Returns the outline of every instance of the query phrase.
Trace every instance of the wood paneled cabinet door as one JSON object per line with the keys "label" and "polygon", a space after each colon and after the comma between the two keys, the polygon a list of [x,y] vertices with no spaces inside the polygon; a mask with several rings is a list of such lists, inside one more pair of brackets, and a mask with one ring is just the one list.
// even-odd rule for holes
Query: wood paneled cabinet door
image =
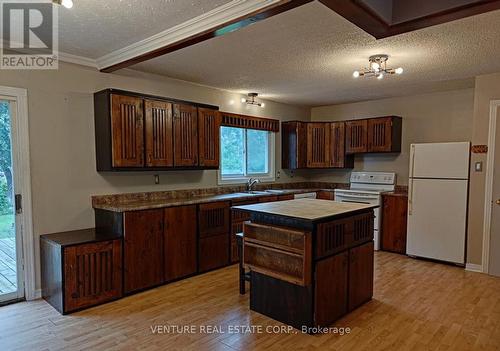
{"label": "wood paneled cabinet door", "polygon": [[199,166],[219,168],[220,141],[220,134],[221,116],[219,112],[215,110],[203,108],[198,108],[198,122],[199,144]]}
{"label": "wood paneled cabinet door", "polygon": [[354,157],[351,155],[346,155],[345,134],[345,122],[332,122],[330,125],[330,167],[335,168],[354,168]]}
{"label": "wood paneled cabinet door", "polygon": [[146,151],[146,167],[169,167],[173,166],[173,133],[172,110],[172,104],[166,102],[150,100],[145,100],[145,129]]}
{"label": "wood paneled cabinet door", "polygon": [[174,166],[198,166],[198,121],[197,108],[193,106],[181,104],[173,104],[174,116],[173,115],[174,122]]}
{"label": "wood paneled cabinet door", "polygon": [[388,117],[389,118],[384,118],[368,119],[368,152],[387,152],[391,151],[392,129],[392,118]]}
{"label": "wood paneled cabinet door", "polygon": [[128,293],[161,284],[164,280],[164,271],[163,252],[164,248],[163,237],[163,225],[164,209],[152,210],[124,212],[124,287],[125,293]]}
{"label": "wood paneled cabinet door", "polygon": [[144,136],[143,113],[143,99],[135,97],[111,94],[111,115],[112,167],[144,167]]}
{"label": "wood paneled cabinet door", "polygon": [[64,248],[64,293],[64,313],[90,306],[117,298],[122,295],[122,249],[120,240],[102,242],[72,246]]}
{"label": "wood paneled cabinet door", "polygon": [[330,167],[330,123],[307,123],[307,168],[325,168]]}
{"label": "wood paneled cabinet door", "polygon": [[199,233],[199,248],[198,253],[199,271],[203,272],[228,265],[230,258],[230,206],[229,202],[218,202],[199,205],[198,217]]}
{"label": "wood paneled cabinet door", "polygon": [[383,117],[368,119],[367,140],[368,138],[368,152],[401,152],[401,146],[402,121],[401,117],[391,116]]}
{"label": "wood paneled cabinet door", "polygon": [[373,242],[367,243],[349,250],[349,287],[348,310],[351,311],[372,298],[373,294],[373,278],[374,256],[374,246]]}
{"label": "wood paneled cabinet door", "polygon": [[405,254],[406,254],[407,230],[407,215],[408,197],[401,195],[384,195],[382,197],[382,250]]}
{"label": "wood paneled cabinet door", "polygon": [[187,206],[173,207],[165,209],[164,228],[164,249],[165,277],[166,281],[170,281],[196,273],[197,269],[197,228],[196,215],[197,217],[196,205]]}
{"label": "wood paneled cabinet door", "polygon": [[367,142],[367,136],[368,120],[358,120],[356,121],[349,121],[345,122],[345,130],[346,138],[345,136],[346,148],[346,154],[363,153],[368,151]]}
{"label": "wood paneled cabinet door", "polygon": [[329,326],[335,321],[347,313],[348,295],[348,265],[349,253],[347,251],[320,261],[316,264],[315,295],[315,311],[314,316],[315,324],[319,326]]}

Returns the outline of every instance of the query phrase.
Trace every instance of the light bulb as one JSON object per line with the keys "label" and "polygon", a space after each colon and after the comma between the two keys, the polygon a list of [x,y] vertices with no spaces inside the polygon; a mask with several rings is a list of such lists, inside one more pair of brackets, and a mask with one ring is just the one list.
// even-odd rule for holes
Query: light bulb
{"label": "light bulb", "polygon": [[380,64],[376,62],[373,62],[372,65],[372,69],[376,71],[377,72],[378,72],[380,68]]}
{"label": "light bulb", "polygon": [[404,70],[403,69],[402,67],[398,67],[400,68],[396,68],[395,71],[396,74],[402,74]]}
{"label": "light bulb", "polygon": [[69,9],[71,9],[73,6],[73,1],[71,0],[62,0],[61,3],[61,5]]}
{"label": "light bulb", "polygon": [[262,104],[260,105],[263,109],[265,107],[265,103],[261,103]]}
{"label": "light bulb", "polygon": [[384,78],[384,75],[381,73],[377,75],[377,79],[381,80],[382,79]]}
{"label": "light bulb", "polygon": [[358,78],[360,76],[360,72],[359,71],[355,71],[354,70],[353,75],[354,78]]}
{"label": "light bulb", "polygon": [[244,103],[246,102],[246,99],[245,98],[241,98],[241,102]]}

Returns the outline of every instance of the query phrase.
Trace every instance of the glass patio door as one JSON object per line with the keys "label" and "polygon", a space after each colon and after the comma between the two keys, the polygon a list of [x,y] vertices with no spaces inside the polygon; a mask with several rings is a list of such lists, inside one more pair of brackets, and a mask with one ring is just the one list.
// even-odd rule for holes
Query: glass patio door
{"label": "glass patio door", "polygon": [[16,203],[14,177],[15,169],[13,159],[12,126],[14,115],[16,110],[16,101],[8,98],[0,96],[0,304],[19,299],[24,297],[24,290],[22,266],[22,236],[20,230],[20,226],[16,221]]}

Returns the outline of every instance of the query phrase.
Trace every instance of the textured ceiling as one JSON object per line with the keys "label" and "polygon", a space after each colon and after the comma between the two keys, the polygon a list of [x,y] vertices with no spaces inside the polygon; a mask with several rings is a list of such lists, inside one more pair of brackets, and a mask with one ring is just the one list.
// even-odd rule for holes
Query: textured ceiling
{"label": "textured ceiling", "polygon": [[209,11],[231,1],[229,0],[98,0],[74,0],[75,6],[69,10],[61,7],[59,12],[60,24],[60,51],[68,53],[94,59],[158,33]]}
{"label": "textured ceiling", "polygon": [[[132,67],[130,68],[164,75],[205,85],[242,92],[254,91],[271,100],[293,104],[314,106],[467,87],[473,87],[473,76],[500,71],[500,10],[380,40],[375,39],[318,2],[314,2],[237,31]],[[390,55],[389,66],[395,67],[404,66],[404,75],[388,77],[381,81],[368,79],[352,79],[352,71],[366,66],[369,55],[383,53]]]}

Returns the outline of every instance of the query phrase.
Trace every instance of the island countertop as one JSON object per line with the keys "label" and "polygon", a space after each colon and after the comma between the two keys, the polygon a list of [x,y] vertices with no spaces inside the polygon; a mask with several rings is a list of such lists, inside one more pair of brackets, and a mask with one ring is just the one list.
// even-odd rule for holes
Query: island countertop
{"label": "island countertop", "polygon": [[311,199],[307,198],[276,202],[239,206],[232,207],[238,210],[269,215],[279,216],[298,219],[304,221],[315,222],[357,212],[378,207],[378,205],[354,203],[342,202],[337,202],[329,200]]}

